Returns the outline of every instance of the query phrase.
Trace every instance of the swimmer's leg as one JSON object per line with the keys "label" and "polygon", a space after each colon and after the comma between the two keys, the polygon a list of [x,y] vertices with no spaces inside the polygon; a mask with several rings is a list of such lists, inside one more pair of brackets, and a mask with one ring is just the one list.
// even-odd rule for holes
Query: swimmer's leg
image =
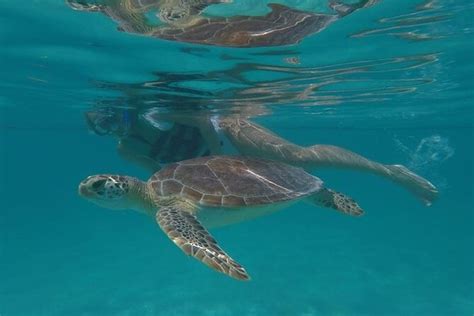
{"label": "swimmer's leg", "polygon": [[419,198],[426,204],[430,205],[437,196],[438,192],[435,186],[425,179],[412,172],[405,167],[400,165],[386,165],[368,159],[351,151],[336,146],[328,145],[316,145],[307,147],[303,147],[292,143],[280,137],[269,130],[247,120],[239,118],[228,117],[220,120],[220,127],[225,131],[226,135],[233,144],[242,154],[252,156],[281,161],[290,164],[300,166],[308,170],[312,170],[323,167],[344,168],[358,170],[373,173],[384,177],[402,186]]}

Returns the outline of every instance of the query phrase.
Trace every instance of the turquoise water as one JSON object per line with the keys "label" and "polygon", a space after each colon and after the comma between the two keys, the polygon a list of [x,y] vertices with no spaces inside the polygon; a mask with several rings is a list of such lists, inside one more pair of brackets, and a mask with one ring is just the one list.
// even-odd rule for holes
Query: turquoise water
{"label": "turquoise water", "polygon": [[[386,0],[347,16],[297,44],[270,48],[233,48],[174,42],[116,31],[116,23],[103,15],[71,10],[62,0],[39,0],[28,2],[0,1],[0,62],[0,175],[0,315],[450,315],[470,315],[474,314],[473,121],[473,4],[469,1],[438,1]],[[331,144],[346,148],[383,163],[401,163],[433,182],[440,190],[439,198],[428,208],[400,187],[382,178],[353,170],[321,169],[317,173],[328,185],[355,198],[367,213],[359,219],[328,210],[300,203],[267,217],[210,231],[224,248],[246,268],[253,280],[241,283],[211,270],[184,255],[163,234],[152,219],[135,212],[105,210],[78,197],[77,184],[89,174],[118,173],[148,179],[149,172],[117,155],[117,138],[90,133],[83,112],[99,107],[137,109],[154,107],[166,112],[201,114],[252,113],[255,122],[300,145]],[[235,13],[260,14],[266,10],[255,1],[234,1]],[[325,1],[279,1],[298,8],[320,12]]]}

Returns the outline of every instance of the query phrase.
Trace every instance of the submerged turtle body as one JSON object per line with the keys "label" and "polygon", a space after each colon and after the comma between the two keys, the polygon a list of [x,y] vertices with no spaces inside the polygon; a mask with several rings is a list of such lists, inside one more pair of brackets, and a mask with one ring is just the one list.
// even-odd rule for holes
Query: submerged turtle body
{"label": "submerged turtle body", "polygon": [[248,280],[249,276],[243,267],[229,256],[217,243],[204,226],[211,226],[214,222],[227,224],[267,214],[290,202],[301,199],[318,206],[329,207],[350,215],[360,216],[363,212],[354,200],[342,194],[323,187],[322,180],[307,173],[302,169],[274,161],[234,156],[209,156],[184,161],[173,164],[154,174],[146,183],[132,177],[115,175],[99,175],[91,176],[82,181],[79,186],[79,195],[99,205],[113,209],[123,209],[132,208],[154,216],[159,226],[176,245],[188,255],[192,256],[213,269],[239,280]]}
{"label": "submerged turtle body", "polygon": [[208,156],[172,164],[152,176],[148,183],[150,190],[161,197],[178,196],[198,204],[211,207],[240,207],[267,204],[287,201],[307,196],[322,189],[322,181],[299,168],[284,164],[259,159],[225,156]]}

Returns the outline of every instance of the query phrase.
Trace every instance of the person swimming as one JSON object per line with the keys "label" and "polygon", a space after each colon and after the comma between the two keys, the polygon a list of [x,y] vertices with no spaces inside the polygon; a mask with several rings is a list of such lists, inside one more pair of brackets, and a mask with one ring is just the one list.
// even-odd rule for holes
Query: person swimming
{"label": "person swimming", "polygon": [[117,109],[107,108],[103,110],[86,112],[86,117],[92,130],[104,135],[110,134],[119,137],[118,149],[121,156],[154,172],[167,164],[201,156],[226,154],[236,154],[274,160],[301,167],[309,171],[327,167],[351,169],[372,173],[386,178],[402,186],[420,199],[427,205],[431,204],[438,194],[436,187],[428,181],[401,165],[389,165],[376,162],[343,148],[331,145],[316,145],[305,147],[289,142],[271,131],[251,121],[248,114],[213,115],[202,113],[186,114],[161,110],[157,108],[146,109],[142,111]]}
{"label": "person swimming", "polygon": [[167,121],[150,121],[147,117],[148,113],[140,114],[138,110],[113,108],[108,107],[106,108],[101,108],[85,112],[86,121],[90,129],[94,134],[102,136],[107,135],[114,136],[119,139],[118,146],[118,152],[125,159],[137,164],[154,173],[165,165],[170,163],[202,156],[210,155],[211,151],[198,128],[193,126]]}

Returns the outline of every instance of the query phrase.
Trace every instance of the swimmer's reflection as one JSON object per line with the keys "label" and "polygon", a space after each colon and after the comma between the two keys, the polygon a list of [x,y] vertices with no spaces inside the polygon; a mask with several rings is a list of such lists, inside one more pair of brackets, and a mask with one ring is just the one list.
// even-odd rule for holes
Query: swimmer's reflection
{"label": "swimmer's reflection", "polygon": [[118,151],[122,157],[147,169],[153,173],[166,164],[196,157],[221,154],[237,154],[275,160],[302,167],[310,171],[325,167],[346,168],[373,173],[384,177],[404,187],[428,205],[436,198],[438,191],[431,183],[400,165],[388,165],[373,161],[346,149],[330,145],[316,145],[305,147],[292,143],[269,130],[251,121],[251,117],[261,114],[256,111],[249,110],[236,114],[220,115],[188,113],[174,113],[157,108],[143,110],[110,108],[102,108],[86,112],[86,119],[91,130],[100,135],[113,135],[119,138]]}

